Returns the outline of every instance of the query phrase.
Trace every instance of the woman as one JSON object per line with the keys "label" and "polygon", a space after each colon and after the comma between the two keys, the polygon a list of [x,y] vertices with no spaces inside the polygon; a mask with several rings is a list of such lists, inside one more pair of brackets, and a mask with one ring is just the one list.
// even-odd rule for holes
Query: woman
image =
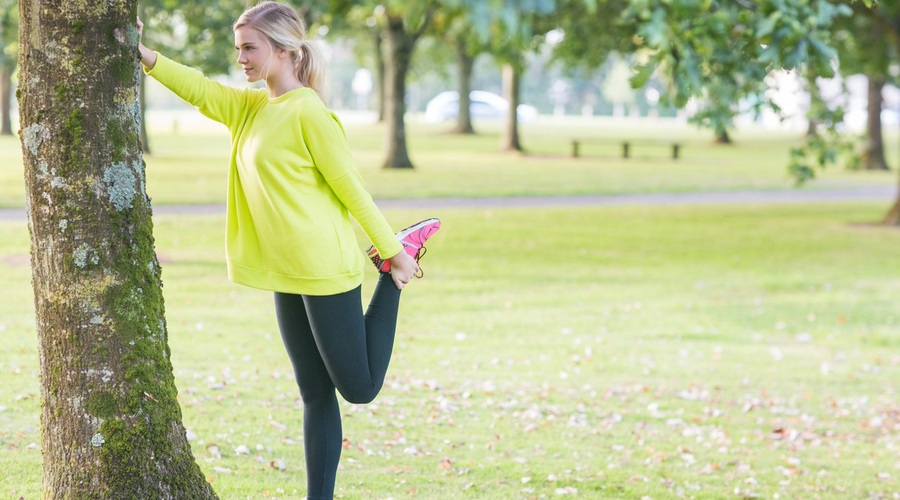
{"label": "woman", "polygon": [[[283,340],[294,369],[304,405],[304,438],[309,499],[332,499],[342,442],[341,419],[335,389],[350,403],[369,403],[381,389],[392,351],[401,289],[420,271],[417,263],[426,239],[441,227],[437,219],[424,220],[395,235],[366,190],[349,153],[342,124],[320,99],[323,61],[305,38],[305,25],[291,6],[266,1],[244,12],[233,26],[237,56],[248,82],[265,81],[266,89],[234,88],[211,81],[195,70],[179,64],[138,43],[144,70],[210,118],[228,126],[232,139],[227,206],[227,258],[229,278],[234,282],[275,292],[275,310]],[[373,242],[368,254],[381,273],[365,316],[361,309],[361,288],[365,259],[356,240],[351,214]]]}

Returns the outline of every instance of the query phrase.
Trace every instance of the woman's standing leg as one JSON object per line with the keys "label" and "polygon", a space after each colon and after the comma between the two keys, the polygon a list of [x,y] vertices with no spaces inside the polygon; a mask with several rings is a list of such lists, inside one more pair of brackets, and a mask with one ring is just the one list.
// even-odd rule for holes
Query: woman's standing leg
{"label": "woman's standing leg", "polygon": [[333,296],[305,296],[275,293],[276,312],[283,341],[292,363],[304,406],[304,443],[307,472],[307,499],[332,499],[342,444],[341,418],[335,388],[351,403],[368,403],[375,397],[382,387],[393,348],[400,294],[389,273],[382,273],[365,315],[361,314],[361,288]]}
{"label": "woman's standing leg", "polygon": [[305,457],[307,469],[307,499],[314,500],[333,498],[336,473],[341,453],[342,439],[341,416],[334,385],[316,346],[302,296],[275,292],[276,313],[283,341],[292,363],[304,406],[303,420]]}

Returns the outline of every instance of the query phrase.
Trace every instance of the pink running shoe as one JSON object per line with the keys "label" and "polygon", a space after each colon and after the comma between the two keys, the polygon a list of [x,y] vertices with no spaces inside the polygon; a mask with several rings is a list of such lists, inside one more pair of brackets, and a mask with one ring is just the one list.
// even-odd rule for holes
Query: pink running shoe
{"label": "pink running shoe", "polygon": [[[426,240],[439,230],[441,225],[440,220],[436,218],[430,218],[412,225],[397,233],[396,236],[403,246],[404,251],[418,262],[426,252],[424,244]],[[374,246],[370,246],[366,251],[367,255],[380,272],[389,272],[391,268],[390,260],[381,258]],[[417,277],[421,277],[420,273]]]}

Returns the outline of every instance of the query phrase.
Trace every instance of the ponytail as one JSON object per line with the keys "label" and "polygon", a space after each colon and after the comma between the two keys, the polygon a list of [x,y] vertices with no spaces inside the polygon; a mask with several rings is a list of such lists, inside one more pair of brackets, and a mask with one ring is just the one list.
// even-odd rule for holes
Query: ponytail
{"label": "ponytail", "polygon": [[324,78],[325,72],[324,58],[318,45],[315,41],[304,40],[300,45],[295,57],[295,69],[297,78],[302,84],[315,90],[319,95],[323,97]]}

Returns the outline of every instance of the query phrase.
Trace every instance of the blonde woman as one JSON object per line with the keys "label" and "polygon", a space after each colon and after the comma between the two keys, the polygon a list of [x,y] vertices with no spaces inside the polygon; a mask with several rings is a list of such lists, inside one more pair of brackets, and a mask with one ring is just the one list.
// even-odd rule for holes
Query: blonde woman
{"label": "blonde woman", "polygon": [[[348,150],[343,125],[320,99],[323,61],[306,37],[304,23],[292,7],[276,2],[264,2],[243,12],[233,27],[237,57],[248,82],[265,81],[265,89],[234,88],[211,81],[195,70],[177,63],[139,44],[141,60],[146,72],[210,118],[229,127],[232,143],[228,186],[226,252],[229,278],[236,283],[275,292],[275,309],[283,341],[290,358],[304,404],[304,439],[307,469],[307,499],[332,499],[342,442],[341,419],[335,389],[350,403],[371,402],[382,387],[392,351],[401,290],[419,271],[418,260],[426,240],[441,227],[438,219],[420,221],[395,235],[366,190]],[[362,314],[361,285],[365,262],[350,217],[355,219],[373,243],[368,255],[381,273],[366,313]]]}

